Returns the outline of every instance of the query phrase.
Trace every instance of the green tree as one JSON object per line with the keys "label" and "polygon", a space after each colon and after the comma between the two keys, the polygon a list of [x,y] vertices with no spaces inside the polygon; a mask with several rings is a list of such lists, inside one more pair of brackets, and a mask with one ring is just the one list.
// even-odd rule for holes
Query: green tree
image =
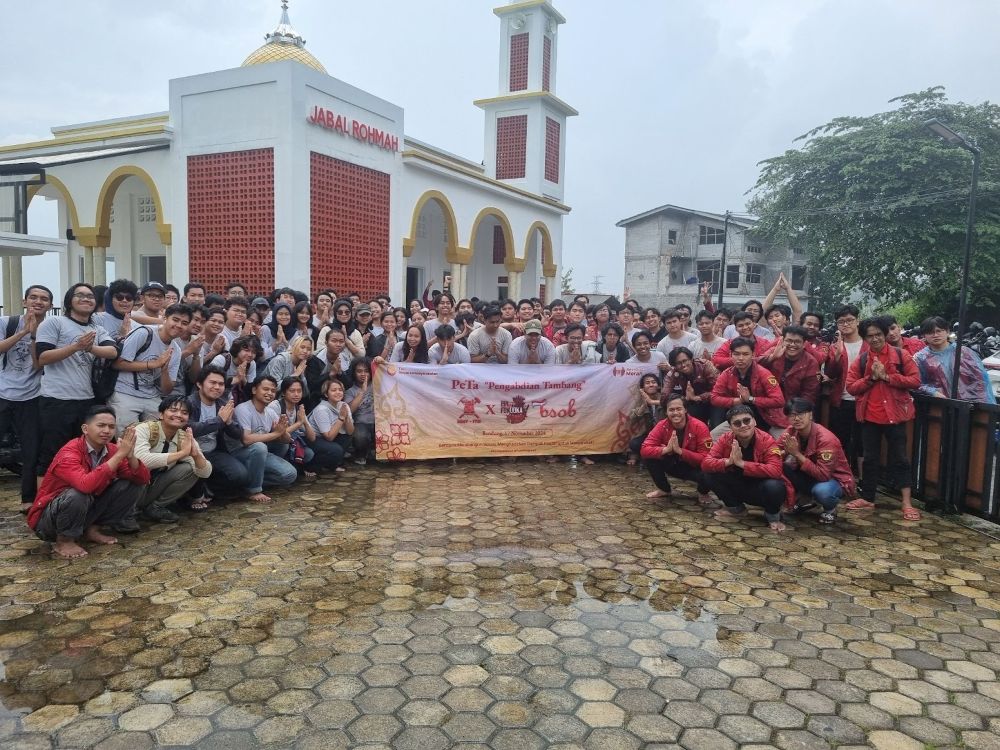
{"label": "green tree", "polygon": [[924,122],[935,117],[962,134],[975,139],[982,152],[969,301],[971,314],[995,320],[1000,288],[996,280],[1000,253],[1000,106],[986,102],[976,105],[949,102],[942,86],[892,99],[895,109],[866,117],[839,117],[800,136],[801,147],[764,161],[747,208],[761,219],[755,231],[777,238],[795,237],[795,244],[809,247],[815,308],[829,310],[835,303],[860,296],[879,309],[910,300],[919,315],[934,313],[954,316],[957,311],[972,161],[969,152],[944,142],[925,129]]}
{"label": "green tree", "polygon": [[574,292],[573,285],[573,268],[569,267],[560,275],[561,289],[561,295],[570,294]]}

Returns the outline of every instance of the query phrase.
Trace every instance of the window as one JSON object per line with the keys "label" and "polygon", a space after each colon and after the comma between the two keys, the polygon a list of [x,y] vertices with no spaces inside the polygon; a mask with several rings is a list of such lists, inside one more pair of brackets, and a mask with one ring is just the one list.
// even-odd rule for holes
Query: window
{"label": "window", "polygon": [[749,263],[746,266],[746,281],[750,284],[760,284],[762,280],[763,268],[764,268],[763,264]]}
{"label": "window", "polygon": [[761,254],[762,252],[762,246],[758,245],[749,245],[746,249],[746,253]]}
{"label": "window", "polygon": [[668,230],[668,245],[677,245],[677,230]]}
{"label": "window", "polygon": [[793,265],[791,269],[791,285],[793,290],[804,290],[806,287],[806,274],[807,266]]}
{"label": "window", "polygon": [[498,293],[497,300],[506,300],[508,297],[508,276],[498,276]]}
{"label": "window", "polygon": [[150,256],[144,255],[140,256],[141,274],[140,276],[142,284],[152,281],[157,281],[161,283],[166,283],[166,257],[163,255]]}
{"label": "window", "polygon": [[806,252],[804,248],[793,248],[792,251],[793,255],[798,256],[803,256],[807,253]]}
{"label": "window", "polygon": [[722,244],[724,239],[724,231],[718,228],[701,225],[699,228],[699,245],[707,245]]}
{"label": "window", "polygon": [[736,289],[739,287],[740,275],[740,267],[737,263],[736,265],[727,265],[726,270],[726,289]]}
{"label": "window", "polygon": [[721,266],[721,261],[717,260],[711,261],[697,261],[697,277],[698,283],[711,282],[713,285],[719,281]]}

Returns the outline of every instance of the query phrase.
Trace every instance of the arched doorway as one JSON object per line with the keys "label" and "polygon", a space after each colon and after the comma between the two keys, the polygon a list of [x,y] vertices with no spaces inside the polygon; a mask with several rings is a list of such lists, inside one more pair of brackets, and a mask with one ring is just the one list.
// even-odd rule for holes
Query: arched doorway
{"label": "arched doorway", "polygon": [[126,166],[114,170],[106,179],[98,197],[94,236],[88,240],[94,242],[93,248],[104,248],[107,257],[111,259],[112,278],[123,277],[132,279],[141,285],[149,281],[165,283],[170,280],[169,249],[171,241],[171,227],[164,219],[162,203],[157,188],[150,175],[140,167]]}
{"label": "arched doorway", "polygon": [[428,283],[433,289],[442,290],[447,280],[454,291],[458,280],[452,280],[452,264],[458,262],[457,227],[454,211],[446,196],[438,191],[428,191],[416,203],[411,219],[410,236],[404,240],[405,271],[406,275],[404,282],[406,304],[413,299],[419,299]]}
{"label": "arched doorway", "polygon": [[68,187],[57,177],[47,172],[46,184],[30,189],[28,195],[28,234],[68,241],[66,252],[52,253],[23,257],[22,262],[22,279],[44,284],[54,291],[55,299],[54,305],[58,306],[65,288],[78,278],[71,262],[76,238],[81,228],[76,203]]}
{"label": "arched doorway", "polygon": [[516,278],[512,275],[520,269],[520,262],[516,257],[513,234],[507,216],[497,208],[490,207],[482,210],[474,221],[470,237],[470,258],[466,276],[466,296],[490,300],[502,300],[510,297],[516,293]]}
{"label": "arched doorway", "polygon": [[550,301],[558,296],[558,290],[549,288],[554,284],[556,269],[553,260],[553,251],[551,235],[547,226],[540,221],[532,224],[526,235],[524,254],[525,266],[522,281],[522,297],[539,297],[544,302]]}

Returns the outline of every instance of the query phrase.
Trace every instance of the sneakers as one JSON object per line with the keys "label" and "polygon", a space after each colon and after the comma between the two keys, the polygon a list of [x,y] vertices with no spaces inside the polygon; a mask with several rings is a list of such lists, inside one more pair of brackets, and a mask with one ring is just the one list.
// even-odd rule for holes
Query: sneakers
{"label": "sneakers", "polygon": [[804,501],[800,501],[794,505],[790,512],[793,515],[798,515],[804,513],[817,507],[817,503],[815,501],[808,500]]}
{"label": "sneakers", "polygon": [[367,464],[367,458],[362,456],[354,459],[354,464],[363,466]]}
{"label": "sneakers", "polygon": [[827,525],[835,523],[836,519],[836,513],[836,510],[826,511],[820,514],[817,521],[821,524],[827,524]]}
{"label": "sneakers", "polygon": [[143,511],[143,516],[149,520],[161,523],[175,523],[180,520],[178,515],[165,508],[157,506],[150,506]]}
{"label": "sneakers", "polygon": [[125,534],[131,534],[138,533],[141,529],[139,523],[133,518],[129,518],[118,522],[118,523],[111,526],[114,532]]}

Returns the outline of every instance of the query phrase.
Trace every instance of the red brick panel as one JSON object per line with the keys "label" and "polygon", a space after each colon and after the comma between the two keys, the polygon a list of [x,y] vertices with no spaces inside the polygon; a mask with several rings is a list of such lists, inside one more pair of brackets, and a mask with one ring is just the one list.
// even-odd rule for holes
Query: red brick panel
{"label": "red brick panel", "polygon": [[389,290],[389,275],[390,179],[388,174],[313,152],[310,161],[311,259],[310,272],[311,290],[314,294],[324,288],[332,288],[341,293],[357,291],[366,299]]}
{"label": "red brick panel", "polygon": [[529,50],[529,33],[522,33],[511,36],[510,40],[509,87],[512,92],[526,90],[528,85]]}
{"label": "red brick panel", "polygon": [[545,35],[543,45],[542,80],[542,89],[545,91],[550,91],[551,64],[552,44],[552,39]]}
{"label": "red brick panel", "polygon": [[527,114],[497,118],[496,171],[497,179],[516,179],[525,177],[526,146],[527,134]]}
{"label": "red brick panel", "polygon": [[274,178],[273,149],[266,148],[250,150],[189,156],[187,164],[188,198],[188,234],[189,278],[205,284],[210,292],[223,293],[227,283],[238,279],[254,292],[267,293],[274,287]]}
{"label": "red brick panel", "polygon": [[545,179],[554,183],[559,183],[560,159],[560,139],[561,133],[560,124],[556,121],[550,118],[546,118],[545,149]]}
{"label": "red brick panel", "polygon": [[493,234],[493,264],[498,265],[504,264],[506,259],[506,246],[503,228],[500,224],[495,224]]}

